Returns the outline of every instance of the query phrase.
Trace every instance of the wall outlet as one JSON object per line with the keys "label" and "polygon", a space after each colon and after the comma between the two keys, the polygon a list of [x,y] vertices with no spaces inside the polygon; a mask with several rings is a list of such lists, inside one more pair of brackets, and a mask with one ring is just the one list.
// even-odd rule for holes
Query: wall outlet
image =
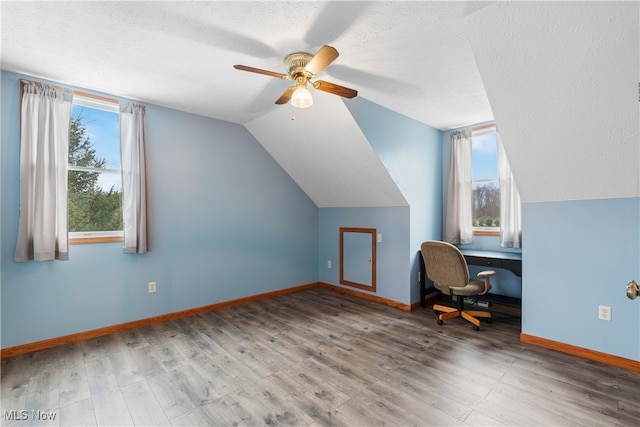
{"label": "wall outlet", "polygon": [[148,283],[148,292],[151,293],[155,293],[156,291],[156,282],[154,281]]}
{"label": "wall outlet", "polygon": [[332,268],[332,264],[331,260],[328,260],[327,263],[327,268],[330,269]]}
{"label": "wall outlet", "polygon": [[599,305],[598,316],[599,320],[611,321],[611,307],[609,306]]}

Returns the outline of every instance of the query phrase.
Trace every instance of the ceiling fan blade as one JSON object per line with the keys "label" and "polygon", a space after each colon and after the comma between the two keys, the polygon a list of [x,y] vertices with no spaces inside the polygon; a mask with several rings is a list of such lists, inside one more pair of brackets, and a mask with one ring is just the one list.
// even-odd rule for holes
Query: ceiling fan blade
{"label": "ceiling fan blade", "polygon": [[341,96],[347,98],[354,98],[358,93],[356,90],[325,81],[318,80],[313,83],[314,88],[323,91]]}
{"label": "ceiling fan blade", "polygon": [[313,75],[316,75],[323,70],[336,59],[339,55],[338,51],[334,48],[325,44],[307,64],[304,68],[305,70]]}
{"label": "ceiling fan blade", "polygon": [[278,78],[287,80],[291,80],[291,79],[288,75],[281,73],[271,71],[247,66],[243,65],[234,65],[233,67],[236,69],[251,72],[270,76]]}
{"label": "ceiling fan blade", "polygon": [[286,104],[291,98],[297,86],[295,85],[290,87],[282,94],[278,100],[276,100],[275,104],[281,105],[282,104]]}

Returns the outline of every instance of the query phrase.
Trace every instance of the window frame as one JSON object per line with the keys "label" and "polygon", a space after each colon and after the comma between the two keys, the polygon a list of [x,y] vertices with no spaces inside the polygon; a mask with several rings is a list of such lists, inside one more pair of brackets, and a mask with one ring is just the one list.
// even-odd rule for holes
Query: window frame
{"label": "window frame", "polygon": [[[478,227],[472,225],[472,235],[477,236],[500,236],[500,226],[496,227]],[[473,137],[491,133],[497,133],[497,127],[495,123],[485,125],[471,128],[472,136],[472,148],[473,146]],[[496,182],[499,190],[500,186],[499,175],[495,179],[491,179],[471,180],[472,189],[475,183],[484,182]],[[472,157],[472,169],[473,167],[473,155]],[[497,145],[496,147],[496,158],[497,156]],[[473,196],[473,189],[472,191],[472,198]]]}
{"label": "window frame", "polygon": [[[69,245],[124,242],[124,230],[112,230],[110,231],[92,231],[70,232],[68,234]],[[72,104],[95,109],[100,109],[113,112],[120,114],[119,100],[78,91],[73,91],[74,97]],[[105,168],[93,168],[73,166],[67,164],[67,173],[71,170],[88,172],[109,173],[121,173],[121,169]],[[75,101],[80,100],[80,102]]]}

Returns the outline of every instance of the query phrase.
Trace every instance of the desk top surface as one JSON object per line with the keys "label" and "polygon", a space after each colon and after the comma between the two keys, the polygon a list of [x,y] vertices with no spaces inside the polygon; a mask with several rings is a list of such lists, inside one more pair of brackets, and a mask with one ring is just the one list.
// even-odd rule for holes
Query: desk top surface
{"label": "desk top surface", "polygon": [[489,258],[499,259],[518,260],[522,260],[522,253],[509,252],[489,251],[478,250],[474,250],[462,249],[461,251],[463,255],[468,256],[480,257]]}

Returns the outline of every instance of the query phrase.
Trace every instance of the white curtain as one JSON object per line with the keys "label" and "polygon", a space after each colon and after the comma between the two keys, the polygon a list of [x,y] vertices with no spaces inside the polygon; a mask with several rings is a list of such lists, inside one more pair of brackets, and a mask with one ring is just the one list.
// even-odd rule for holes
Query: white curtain
{"label": "white curtain", "polygon": [[15,262],[58,260],[68,260],[68,236],[67,169],[69,142],[69,133],[73,94],[72,90],[56,88],[32,82],[24,82],[21,107],[20,172],[20,206],[18,237],[14,257]]}
{"label": "white curtain", "polygon": [[498,156],[499,182],[500,190],[500,216],[501,220],[500,227],[500,246],[504,247],[517,248],[521,247],[522,222],[521,213],[521,201],[517,189],[507,158],[499,133],[496,133],[496,137]]}
{"label": "white curtain", "polygon": [[120,103],[120,133],[123,199],[124,240],[123,253],[144,253],[151,250],[148,216],[147,198],[146,156],[145,155],[146,141],[145,106],[130,103]]}
{"label": "white curtain", "polygon": [[471,159],[472,147],[470,130],[454,131],[451,136],[451,152],[447,202],[445,214],[445,225],[444,240],[451,243],[460,244],[467,244],[472,243],[472,194]]}

